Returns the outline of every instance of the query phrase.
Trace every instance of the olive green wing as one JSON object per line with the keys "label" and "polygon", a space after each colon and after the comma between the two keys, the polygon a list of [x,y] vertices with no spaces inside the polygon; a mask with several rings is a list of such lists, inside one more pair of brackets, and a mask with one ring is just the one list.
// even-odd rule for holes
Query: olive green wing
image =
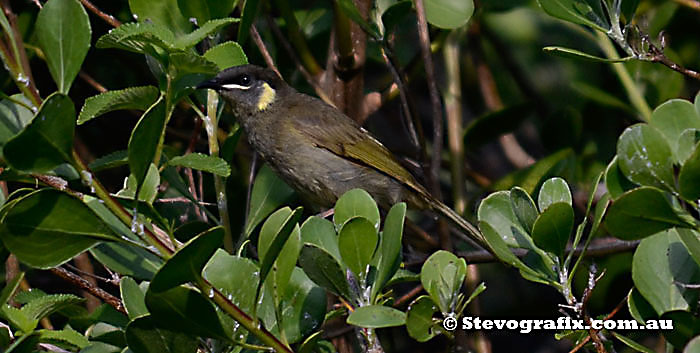
{"label": "olive green wing", "polygon": [[320,108],[310,112],[303,107],[309,107],[308,101],[307,104],[300,104],[289,107],[295,118],[293,123],[300,133],[305,135],[319,147],[327,150],[337,155],[378,171],[395,179],[409,188],[423,194],[428,193],[415,179],[397,160],[389,150],[351,119],[340,112],[336,109],[325,104],[320,106],[314,102],[313,106]]}

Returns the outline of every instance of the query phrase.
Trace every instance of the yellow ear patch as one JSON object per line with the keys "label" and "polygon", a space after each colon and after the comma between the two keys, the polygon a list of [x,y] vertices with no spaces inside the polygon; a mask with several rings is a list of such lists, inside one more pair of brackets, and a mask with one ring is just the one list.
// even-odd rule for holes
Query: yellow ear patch
{"label": "yellow ear patch", "polygon": [[257,105],[258,110],[261,111],[265,110],[274,100],[276,95],[276,91],[267,83],[263,81],[263,90],[259,97]]}

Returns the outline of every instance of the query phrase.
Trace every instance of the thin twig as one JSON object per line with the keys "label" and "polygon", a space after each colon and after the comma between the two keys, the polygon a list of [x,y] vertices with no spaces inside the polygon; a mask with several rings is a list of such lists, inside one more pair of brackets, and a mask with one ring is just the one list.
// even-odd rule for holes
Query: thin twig
{"label": "thin twig", "polygon": [[95,14],[113,27],[117,27],[121,26],[121,22],[112,16],[103,12],[87,0],[80,0],[83,5],[89,10]]}
{"label": "thin twig", "polygon": [[93,285],[89,282],[81,277],[61,267],[51,268],[50,271],[58,276],[97,297],[101,299],[106,303],[113,307],[118,311],[127,314],[126,310],[121,300],[98,287]]}
{"label": "thin twig", "polygon": [[82,70],[80,71],[79,72],[79,77],[82,79],[91,86],[101,93],[103,93],[107,91],[107,89],[88,74],[84,71]]}
{"label": "thin twig", "polygon": [[398,308],[403,306],[403,304],[411,300],[415,297],[423,290],[423,286],[421,285],[417,285],[412,289],[408,292],[400,297],[393,303],[393,307]]}
{"label": "thin twig", "polygon": [[256,46],[260,52],[268,68],[276,72],[279,77],[282,77],[274,62],[261,37],[254,24],[250,28],[250,34]]}

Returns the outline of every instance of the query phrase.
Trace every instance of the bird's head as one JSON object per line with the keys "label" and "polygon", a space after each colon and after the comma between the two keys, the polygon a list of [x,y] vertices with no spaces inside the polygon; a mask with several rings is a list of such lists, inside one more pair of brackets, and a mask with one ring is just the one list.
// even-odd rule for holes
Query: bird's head
{"label": "bird's head", "polygon": [[246,119],[270,108],[279,99],[281,94],[285,93],[288,86],[274,71],[253,65],[244,65],[229,68],[220,72],[212,79],[199,84],[196,88],[209,88],[217,91],[229,105],[235,115],[242,119]]}

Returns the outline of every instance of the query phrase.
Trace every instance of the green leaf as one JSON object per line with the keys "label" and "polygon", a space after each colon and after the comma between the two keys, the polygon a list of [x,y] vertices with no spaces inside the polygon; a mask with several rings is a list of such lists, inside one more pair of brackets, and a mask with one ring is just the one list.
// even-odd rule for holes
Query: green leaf
{"label": "green leaf", "polygon": [[6,211],[0,223],[0,238],[4,244],[19,260],[32,267],[46,269],[60,265],[94,245],[100,240],[118,240],[109,227],[99,218],[80,200],[60,191],[52,189],[41,189],[23,197]]}
{"label": "green leaf", "polygon": [[554,46],[548,46],[541,49],[546,53],[566,58],[579,59],[595,62],[604,63],[617,63],[624,62],[636,59],[634,56],[629,56],[621,58],[615,59],[600,57],[583,52],[573,49],[564,47]]}
{"label": "green leaf", "polygon": [[700,144],[697,144],[693,150],[692,154],[684,162],[681,167],[678,177],[678,190],[681,196],[688,200],[696,200],[700,198]]}
{"label": "green leaf", "polygon": [[314,244],[315,245],[329,253],[339,262],[342,260],[338,246],[338,241],[335,228],[332,222],[317,216],[311,216],[303,224],[301,228],[301,236],[304,243]]}
{"label": "green leaf", "polygon": [[[282,330],[289,343],[294,343],[299,341],[306,336],[318,329],[323,322],[326,311],[326,294],[324,290],[313,283],[300,268],[294,268],[288,285],[280,301]],[[265,294],[263,297],[263,305],[261,306],[260,313],[266,328],[275,334],[279,332],[279,322],[276,318],[272,304],[271,295]]]}
{"label": "green leaf", "polygon": [[128,164],[128,150],[119,150],[100,157],[93,161],[89,165],[89,169],[94,172],[98,172],[107,169],[109,169]]}
{"label": "green leaf", "polygon": [[636,111],[630,107],[630,105],[614,95],[596,86],[581,81],[571,82],[571,88],[580,95],[589,100],[591,100],[605,106],[619,109],[626,112],[631,115],[637,115]]}
{"label": "green leaf", "polygon": [[[17,94],[9,97],[16,101],[8,99],[3,99],[0,103],[0,147],[17,134],[27,125],[31,122],[34,116],[34,112],[28,108],[32,104],[23,95]],[[24,103],[24,105],[16,103],[15,101]]]}
{"label": "green leaf", "polygon": [[339,232],[338,239],[338,243],[342,260],[354,274],[361,278],[367,275],[368,269],[367,267],[374,255],[379,240],[376,228],[370,221],[362,217],[355,217],[345,222]]}
{"label": "green leaf", "polygon": [[368,328],[379,328],[399,326],[406,324],[406,314],[403,312],[388,306],[378,305],[367,305],[358,308],[349,315],[347,319],[347,323],[356,326]]}
{"label": "green leaf", "polygon": [[[301,240],[300,229],[296,223],[289,223],[292,212],[290,208],[285,207],[272,214],[263,225],[260,232],[258,246],[259,257],[265,262],[268,256],[275,256],[273,262],[271,279],[274,283],[275,293],[273,293],[277,299],[276,303],[278,303],[285,291],[288,282],[298,258],[302,245]],[[291,232],[287,232],[286,236],[282,234],[288,224],[292,224],[294,227]],[[272,247],[277,246],[278,242],[282,242],[281,249],[277,249],[278,253],[274,255],[269,250],[275,251]],[[261,281],[265,280],[264,276],[261,276]]]}
{"label": "green leaf", "polygon": [[377,27],[375,23],[368,23],[362,16],[352,0],[338,0],[337,2],[340,9],[347,17],[357,24],[370,36],[376,39],[382,38]]}
{"label": "green leaf", "polygon": [[372,289],[371,298],[375,298],[377,293],[379,293],[384,286],[394,275],[400,267],[401,260],[402,240],[403,230],[406,213],[406,203],[398,203],[391,208],[386,216],[380,242],[379,253],[380,257],[375,278]]}
{"label": "green leaf", "polygon": [[299,264],[310,279],[327,290],[348,300],[352,300],[353,296],[348,285],[343,268],[333,256],[323,249],[313,244],[305,244],[302,249],[299,258]]}
{"label": "green leaf", "polygon": [[677,157],[681,165],[685,163],[695,150],[696,146],[700,140],[700,129],[685,129],[681,134],[678,141]]}
{"label": "green leaf", "polygon": [[496,231],[499,236],[508,246],[513,247],[533,248],[532,241],[528,233],[523,228],[513,209],[511,201],[510,192],[506,191],[501,191],[491,194],[480,203],[478,211],[478,218],[480,222],[487,222]]}
{"label": "green leaf", "polygon": [[136,178],[136,183],[139,187],[143,184],[149,168],[156,158],[156,154],[163,141],[163,135],[167,118],[166,105],[165,100],[161,97],[158,101],[145,112],[132,132],[128,145],[128,159],[131,172]]}
{"label": "green leaf", "polygon": [[533,226],[532,236],[533,240],[538,247],[544,250],[555,254],[561,258],[563,256],[566,245],[573,229],[574,221],[574,212],[572,206],[564,202],[555,202],[548,207],[538,217]]}
{"label": "green leaf", "polygon": [[245,312],[251,312],[256,302],[256,290],[259,279],[259,267],[251,259],[231,255],[222,249],[218,249],[208,262],[203,271],[203,277],[209,281],[214,287],[219,288],[222,293],[233,303]]}
{"label": "green leaf", "polygon": [[652,187],[640,187],[624,194],[612,203],[607,212],[605,224],[611,235],[624,240],[640,239],[673,227],[691,227],[673,208],[662,191]]}
{"label": "green leaf", "polygon": [[34,320],[39,320],[53,313],[73,305],[83,303],[85,299],[69,294],[53,294],[51,295],[46,295],[35,299],[23,306],[20,310],[28,317]]}
{"label": "green leaf", "polygon": [[516,186],[510,190],[510,194],[511,208],[519,221],[521,226],[530,234],[533,226],[539,214],[534,202],[528,193],[521,188]]}
{"label": "green leaf", "polygon": [[399,1],[394,3],[384,11],[381,15],[381,21],[383,29],[383,33],[386,38],[386,35],[394,32],[394,27],[397,27],[401,22],[407,16],[412,12],[412,5],[413,5],[411,1]]}
{"label": "green leaf", "polygon": [[655,351],[649,348],[642,345],[631,339],[616,332],[611,332],[615,338],[616,338],[623,343],[636,351],[646,353],[655,353]]}
{"label": "green leaf", "polygon": [[175,43],[175,47],[179,49],[190,49],[207,37],[218,31],[225,26],[240,21],[236,18],[224,18],[222,19],[216,19],[208,21],[199,28],[185,35],[177,37]]}
{"label": "green leaf", "polygon": [[543,183],[538,196],[538,204],[540,212],[544,212],[551,204],[562,202],[572,206],[572,196],[568,185],[564,179],[556,177],[548,180]]}
{"label": "green leaf", "polygon": [[130,319],[132,320],[140,316],[148,315],[148,310],[145,303],[145,290],[142,290],[138,284],[130,277],[124,276],[120,282],[120,293],[121,299],[128,314]]}
{"label": "green leaf", "polygon": [[664,232],[660,232],[643,240],[639,245],[634,255],[632,265],[632,278],[636,287],[642,295],[652,306],[659,316],[667,312],[675,310],[689,311],[697,300],[698,296],[695,290],[682,286],[682,284],[696,283],[700,277],[700,268],[694,261],[679,239],[677,231],[673,229]]}
{"label": "green leaf", "polygon": [[225,328],[212,303],[202,296],[204,295],[191,288],[183,286],[175,287],[162,292],[153,292],[153,282],[146,294],[145,302],[148,309],[157,326],[192,335],[209,337],[229,341],[233,338]]}
{"label": "green leaf", "polygon": [[675,230],[677,231],[681,240],[690,254],[700,267],[700,233],[694,230],[688,229],[679,228]]}
{"label": "green leaf", "polygon": [[632,288],[628,296],[627,305],[631,316],[639,323],[645,324],[646,320],[659,318],[658,316],[653,308],[639,292],[636,288]]}
{"label": "green leaf", "polygon": [[530,277],[547,278],[546,274],[542,274],[530,268],[524,263],[514,254],[510,250],[506,242],[492,226],[488,222],[480,221],[479,224],[479,228],[484,236],[488,246],[490,247],[493,252],[501,261],[519,269],[523,273],[527,273]]}
{"label": "green leaf", "polygon": [[472,0],[463,0],[459,1],[445,0],[424,0],[425,15],[428,23],[437,27],[445,29],[454,29],[464,26],[470,19],[474,11],[474,4]]}
{"label": "green leaf", "polygon": [[[157,167],[151,163],[149,167],[145,178],[140,188],[138,200],[151,204],[154,202],[158,194],[160,183],[160,175]],[[131,173],[126,182],[126,188],[119,191],[116,195],[120,197],[132,200],[136,199],[135,197],[138,187],[135,176]]]}
{"label": "green leaf", "polygon": [[248,35],[249,37],[250,28],[255,20],[258,14],[260,7],[261,2],[258,0],[245,0],[244,4],[242,7],[241,21],[238,30],[237,38],[237,42],[242,45],[246,42]]}
{"label": "green leaf", "polygon": [[141,22],[150,22],[170,29],[176,35],[182,35],[191,32],[192,25],[187,19],[183,17],[181,13],[178,9],[177,0],[129,0],[129,6],[133,15]]}
{"label": "green leaf", "polygon": [[687,100],[677,99],[672,99],[662,104],[655,109],[652,114],[650,124],[661,132],[665,138],[673,153],[676,162],[682,164],[684,160],[679,156],[679,143],[681,135],[687,128],[700,129],[700,116],[696,113],[694,105]]}
{"label": "green leaf", "polygon": [[663,135],[655,128],[646,124],[637,124],[626,129],[619,138],[617,148],[618,164],[620,169],[629,180],[641,185],[660,187],[672,191],[674,186],[673,169],[673,156],[672,151]]}
{"label": "green leaf", "polygon": [[258,172],[253,187],[251,198],[249,214],[245,229],[245,238],[249,237],[257,225],[276,209],[282,205],[289,203],[293,199],[294,191],[276,175],[273,172],[266,164]]}
{"label": "green leaf", "polygon": [[612,160],[608,165],[605,172],[605,184],[606,188],[612,199],[616,199],[626,192],[633,189],[637,186],[629,180],[622,172],[619,167],[618,156],[614,156]]}
{"label": "green leaf", "polygon": [[686,346],[689,341],[694,337],[700,335],[700,319],[693,313],[685,311],[673,311],[665,313],[661,316],[660,320],[666,323],[667,328],[669,324],[672,325],[672,329],[661,331],[665,339],[671,345],[678,348]]}
{"label": "green leaf", "polygon": [[424,295],[419,297],[410,304],[407,311],[406,326],[409,336],[419,342],[426,342],[431,339],[439,333],[439,329],[437,329],[433,316],[438,310],[438,308],[428,295]]}
{"label": "green leaf", "polygon": [[30,124],[25,127],[20,133],[8,141],[3,148],[3,153],[6,160],[12,167],[22,171],[40,173],[45,173],[64,163],[73,161],[72,152],[75,121],[75,110],[72,102],[69,97],[57,92],[46,99]]}
{"label": "green leaf", "polygon": [[117,243],[102,243],[90,249],[90,253],[102,264],[113,271],[125,276],[131,276],[139,279],[150,280],[162,265],[162,259],[144,249],[129,245]]}
{"label": "green leaf", "polygon": [[40,11],[36,21],[36,30],[38,42],[45,56],[51,75],[56,83],[59,92],[67,94],[73,81],[77,75],[90,46],[91,29],[88,16],[81,4],[76,0],[50,0],[45,3]]}
{"label": "green leaf", "polygon": [[534,164],[527,168],[519,170],[499,180],[492,185],[492,190],[500,190],[509,189],[514,186],[518,185],[530,194],[533,194],[542,181],[547,177],[559,174],[568,161],[574,156],[573,150],[567,148],[559,151],[539,160]]}
{"label": "green leaf", "polygon": [[690,340],[684,348],[683,353],[695,353],[700,352],[700,335],[699,335]]}
{"label": "green leaf", "polygon": [[496,111],[491,112],[477,118],[466,127],[463,137],[465,147],[469,150],[474,150],[483,145],[494,140],[505,133],[513,131],[534,111],[534,104],[516,104]]}
{"label": "green leaf", "polygon": [[197,339],[190,335],[161,327],[155,323],[151,316],[144,316],[133,320],[126,328],[125,335],[130,351],[137,353],[193,353],[197,351],[198,343]]}
{"label": "green leaf", "polygon": [[154,104],[159,95],[158,89],[153,86],[141,86],[139,87],[131,87],[121,90],[115,90],[104,92],[92,97],[87,98],[79,114],[77,125],[80,125],[94,118],[115,110],[139,110],[144,111]]}
{"label": "green leaf", "polygon": [[0,293],[0,306],[6,305],[12,297],[15,292],[19,287],[20,283],[24,277],[24,272],[19,272],[15,277],[10,280],[7,280],[4,287]]}
{"label": "green leaf", "polygon": [[464,259],[458,258],[453,254],[443,250],[439,250],[431,255],[424,263],[421,270],[421,282],[424,288],[443,313],[452,313],[456,308],[459,293],[466,274],[466,263]]}
{"label": "green leaf", "polygon": [[223,70],[230,67],[243,65],[248,63],[248,60],[241,46],[237,43],[232,41],[221,43],[211,48],[204,53],[204,58],[216,64],[219,70]]}
{"label": "green leaf", "polygon": [[177,2],[180,10],[185,17],[190,19],[195,18],[198,23],[204,23],[213,18],[218,18],[227,17],[233,10],[238,0],[178,0]]}
{"label": "green leaf", "polygon": [[159,270],[154,277],[149,288],[149,292],[158,293],[188,282],[197,280],[200,276],[202,270],[213,254],[221,245],[223,241],[224,232],[222,227],[216,227],[202,233],[188,242],[175,253]]}
{"label": "green leaf", "polygon": [[38,330],[39,337],[39,341],[43,343],[66,344],[76,347],[80,349],[87,347],[90,343],[90,342],[85,336],[81,334],[69,327],[61,330]]}
{"label": "green leaf", "polygon": [[335,204],[333,220],[337,228],[341,228],[343,224],[353,217],[362,217],[368,220],[374,225],[375,229],[379,229],[380,219],[380,215],[375,201],[367,192],[361,189],[355,189],[348,191],[339,198]]}
{"label": "green leaf", "polygon": [[604,16],[599,3],[595,0],[538,0],[539,5],[550,15],[557,18],[574,23],[586,25],[603,32],[607,31],[610,26]]}
{"label": "green leaf", "polygon": [[302,213],[302,207],[299,207],[292,211],[287,206],[271,215],[268,219],[270,232],[262,228],[258,245],[258,251],[261,259],[260,270],[260,283],[264,282],[288,240],[297,229]]}
{"label": "green leaf", "polygon": [[177,156],[170,159],[166,164],[170,166],[179,166],[204,171],[220,176],[227,177],[230,175],[231,169],[226,161],[218,157],[197,153],[190,153],[183,156]]}
{"label": "green leaf", "polygon": [[173,50],[173,44],[175,40],[175,35],[166,27],[150,22],[132,23],[124,23],[120,26],[111,30],[106,34],[99,38],[96,44],[96,48],[114,48],[139,53],[154,53],[153,46],[167,50]]}
{"label": "green leaf", "polygon": [[39,319],[33,319],[19,309],[8,305],[2,305],[0,308],[0,316],[4,319],[12,326],[19,328],[20,331],[30,333],[35,329],[39,322]]}

